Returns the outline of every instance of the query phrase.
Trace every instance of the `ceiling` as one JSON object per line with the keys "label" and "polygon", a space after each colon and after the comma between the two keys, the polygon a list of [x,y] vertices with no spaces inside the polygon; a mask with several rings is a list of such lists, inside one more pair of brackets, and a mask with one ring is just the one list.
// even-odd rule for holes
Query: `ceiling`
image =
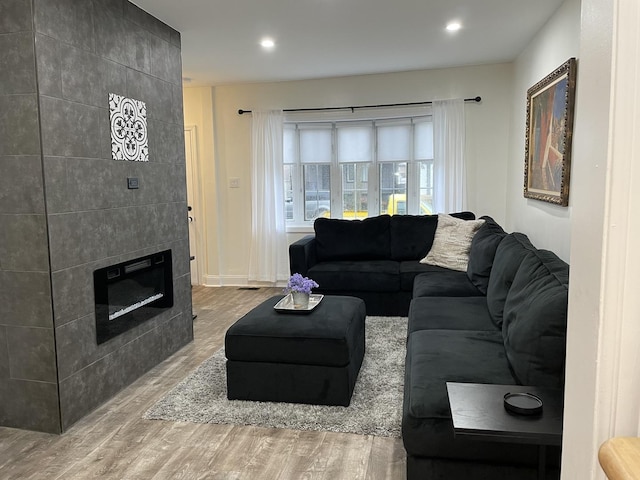
{"label": "ceiling", "polygon": [[[508,62],[514,60],[564,0],[132,0],[140,7],[182,33],[183,76],[186,86],[216,85],[237,83],[281,81],[415,70],[467,65]],[[270,36],[277,44],[272,51],[264,51],[259,44],[264,36]],[[455,33],[446,32],[445,25],[454,19],[462,24],[462,29]]]}

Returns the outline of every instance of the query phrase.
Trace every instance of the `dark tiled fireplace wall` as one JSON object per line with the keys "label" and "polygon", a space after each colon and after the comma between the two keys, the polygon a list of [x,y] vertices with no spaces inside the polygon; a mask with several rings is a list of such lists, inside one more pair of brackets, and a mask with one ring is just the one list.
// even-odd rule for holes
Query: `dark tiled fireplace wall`
{"label": "dark tiled fireplace wall", "polygon": [[[126,0],[1,0],[0,13],[0,425],[60,433],[193,339],[190,290],[182,103],[180,34]],[[172,250],[175,300],[173,308],[103,344],[96,343],[92,272],[96,269],[168,249]],[[112,161],[111,155],[108,93],[113,93],[147,102],[149,162]],[[140,189],[127,190],[127,177],[138,177]]]}

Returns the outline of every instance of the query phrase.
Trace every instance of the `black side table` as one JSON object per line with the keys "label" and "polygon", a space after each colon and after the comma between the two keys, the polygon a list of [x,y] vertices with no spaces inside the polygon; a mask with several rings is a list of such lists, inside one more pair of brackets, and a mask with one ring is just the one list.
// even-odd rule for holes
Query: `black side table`
{"label": "black side table", "polygon": [[[539,446],[538,467],[538,479],[544,480],[546,472],[546,445],[561,446],[562,440],[563,395],[562,390],[525,386],[464,383],[446,382],[453,423],[455,436],[463,436],[469,439],[510,443],[534,444]],[[543,413],[534,416],[518,415],[508,412],[504,407],[504,397],[505,393],[531,393],[541,398],[543,402]]]}

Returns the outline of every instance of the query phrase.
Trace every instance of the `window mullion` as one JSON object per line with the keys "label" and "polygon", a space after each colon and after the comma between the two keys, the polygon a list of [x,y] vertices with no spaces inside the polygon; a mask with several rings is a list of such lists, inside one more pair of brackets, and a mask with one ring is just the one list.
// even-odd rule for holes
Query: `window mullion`
{"label": "window mullion", "polygon": [[414,215],[420,214],[419,187],[419,170],[415,156],[415,143],[414,139],[415,133],[415,125],[412,120],[410,131],[410,142],[409,147],[410,157],[407,164],[407,212]]}
{"label": "window mullion", "polygon": [[294,172],[297,184],[295,187],[294,208],[294,222],[299,225],[304,223],[304,176],[303,167],[301,159],[300,136],[300,130],[296,127],[296,137],[295,135],[296,143],[295,147],[296,149],[296,159],[295,170]]}
{"label": "window mullion", "polygon": [[332,154],[330,170],[331,181],[330,179],[331,187],[331,207],[332,217],[337,217],[343,210],[342,195],[343,197],[342,186],[342,173],[341,168],[338,162],[337,133],[337,127],[336,123],[332,123],[332,133],[331,137],[332,141]]}
{"label": "window mullion", "polygon": [[372,140],[373,144],[372,149],[372,153],[373,157],[368,168],[369,168],[369,181],[368,185],[369,207],[369,213],[373,216],[380,214],[380,182],[378,156],[378,150],[377,127],[376,123],[372,121]]}

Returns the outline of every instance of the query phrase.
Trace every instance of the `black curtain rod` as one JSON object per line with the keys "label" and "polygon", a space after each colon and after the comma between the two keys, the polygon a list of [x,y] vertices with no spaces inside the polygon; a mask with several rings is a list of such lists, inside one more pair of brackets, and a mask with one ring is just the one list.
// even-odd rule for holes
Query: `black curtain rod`
{"label": "black curtain rod", "polygon": [[[386,107],[400,107],[409,106],[428,105],[433,103],[433,101],[424,101],[422,102],[399,103],[391,104],[368,105],[360,106],[328,107],[310,108],[284,109],[283,112],[321,111],[346,110],[351,110],[353,112],[357,109],[379,108]],[[481,96],[475,96],[477,97],[463,99],[466,102],[481,102]],[[245,113],[252,113],[252,110],[247,110],[239,109],[237,114],[241,115]]]}

